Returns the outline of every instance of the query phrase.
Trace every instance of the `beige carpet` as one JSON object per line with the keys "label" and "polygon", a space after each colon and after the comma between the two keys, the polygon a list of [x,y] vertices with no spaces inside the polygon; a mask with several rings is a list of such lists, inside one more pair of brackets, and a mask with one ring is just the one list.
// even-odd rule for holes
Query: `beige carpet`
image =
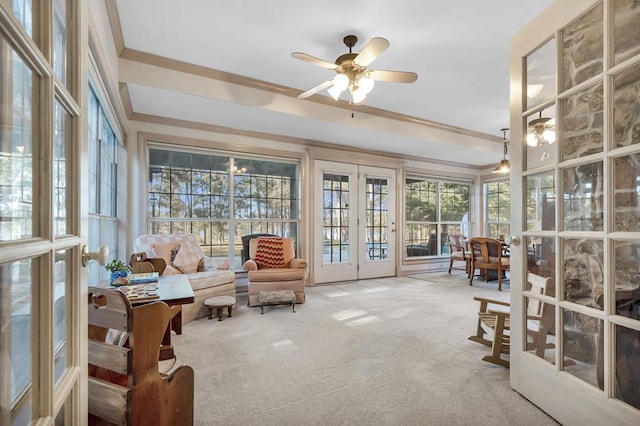
{"label": "beige carpet", "polygon": [[451,279],[447,273],[427,274],[414,278],[407,277],[367,280],[344,284],[307,288],[307,303],[296,306],[296,314],[287,306],[266,307],[264,315],[260,315],[260,308],[247,308],[245,298],[239,298],[239,309],[221,322],[204,318],[185,325],[181,336],[174,336],[178,364],[190,364],[195,370],[195,418],[198,425],[550,425],[555,421],[508,387],[508,369],[480,361],[489,349],[465,339],[475,331],[477,303],[471,300],[474,294],[495,292],[496,284],[479,282],[470,288],[463,272],[457,272]]}

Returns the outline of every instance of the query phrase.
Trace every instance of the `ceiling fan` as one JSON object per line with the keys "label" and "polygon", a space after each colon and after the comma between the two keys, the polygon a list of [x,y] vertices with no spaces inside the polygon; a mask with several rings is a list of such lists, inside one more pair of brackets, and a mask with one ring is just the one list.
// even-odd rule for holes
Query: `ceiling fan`
{"label": "ceiling fan", "polygon": [[526,137],[527,145],[534,147],[545,144],[552,144],[556,141],[555,124],[555,119],[553,118],[542,116],[542,110],[538,118],[531,120],[528,124],[528,129]]}
{"label": "ceiling fan", "polygon": [[361,104],[373,88],[375,81],[383,81],[401,83],[414,83],[417,79],[417,74],[412,72],[379,70],[368,70],[367,66],[389,47],[389,43],[386,39],[378,37],[372,38],[359,53],[353,53],[352,49],[359,39],[354,35],[347,35],[343,40],[344,44],[349,48],[349,52],[340,56],[332,63],[301,52],[295,52],[291,54],[294,58],[336,71],[336,76],[300,94],[298,98],[304,99],[327,88],[329,93],[336,101],[344,90],[348,89],[351,95],[353,104]]}

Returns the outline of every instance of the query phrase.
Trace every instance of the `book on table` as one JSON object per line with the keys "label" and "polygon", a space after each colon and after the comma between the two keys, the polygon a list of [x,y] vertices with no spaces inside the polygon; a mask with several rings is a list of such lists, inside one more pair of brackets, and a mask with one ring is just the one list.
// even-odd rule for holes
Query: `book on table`
{"label": "book on table", "polygon": [[117,287],[131,302],[136,301],[149,300],[158,299],[159,297],[157,290],[157,283],[146,283],[142,284],[136,284]]}
{"label": "book on table", "polygon": [[146,273],[135,273],[130,275],[130,283],[133,284],[149,283],[153,282],[157,282],[159,278],[159,272],[148,272]]}

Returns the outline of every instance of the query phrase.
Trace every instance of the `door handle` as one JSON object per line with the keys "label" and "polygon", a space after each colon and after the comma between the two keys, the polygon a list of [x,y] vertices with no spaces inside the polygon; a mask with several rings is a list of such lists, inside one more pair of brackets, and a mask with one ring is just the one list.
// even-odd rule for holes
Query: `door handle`
{"label": "door handle", "polygon": [[90,260],[94,260],[98,261],[101,265],[105,265],[107,263],[109,255],[109,251],[108,247],[104,246],[100,246],[96,252],[90,252],[87,245],[83,245],[81,251],[82,266],[85,268]]}

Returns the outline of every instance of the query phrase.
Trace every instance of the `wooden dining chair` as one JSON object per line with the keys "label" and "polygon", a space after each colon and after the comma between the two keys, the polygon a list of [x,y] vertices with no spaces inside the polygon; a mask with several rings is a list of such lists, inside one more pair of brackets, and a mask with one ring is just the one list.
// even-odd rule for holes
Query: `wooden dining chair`
{"label": "wooden dining chair", "polygon": [[450,234],[447,238],[447,244],[449,247],[450,261],[448,273],[451,274],[452,269],[462,270],[462,267],[458,267],[454,266],[454,262],[464,262],[465,266],[464,269],[468,276],[470,272],[471,256],[470,252],[466,248],[466,244],[467,236],[456,234]]}
{"label": "wooden dining chair", "polygon": [[497,272],[498,290],[502,291],[503,272],[510,270],[510,259],[507,257],[503,257],[503,244],[498,240],[493,238],[483,237],[473,237],[469,242],[471,257],[470,285],[472,285],[476,270],[480,269],[480,274],[486,282],[488,277],[487,270],[494,270]]}

